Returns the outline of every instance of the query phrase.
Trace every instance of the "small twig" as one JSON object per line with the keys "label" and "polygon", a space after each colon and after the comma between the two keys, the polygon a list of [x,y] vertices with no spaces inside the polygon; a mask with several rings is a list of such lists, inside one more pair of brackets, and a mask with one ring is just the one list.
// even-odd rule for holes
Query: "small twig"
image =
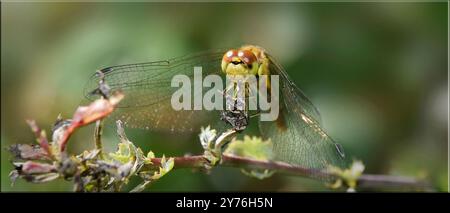
{"label": "small twig", "polygon": [[96,123],[94,135],[95,144],[95,148],[99,150],[99,157],[102,158],[103,153],[102,149],[103,149],[101,137],[102,137],[103,121],[104,120],[97,120]]}
{"label": "small twig", "polygon": [[[204,163],[208,162],[205,160],[203,155],[196,155],[194,156],[174,157],[174,168],[203,168]],[[161,166],[161,162],[162,158],[152,158],[151,160],[153,164],[151,165],[146,165],[146,166],[154,168],[159,168],[157,167]]]}
{"label": "small twig", "polygon": [[433,187],[426,181],[418,180],[415,178],[403,176],[378,175],[366,174],[361,176],[358,180],[358,186],[361,188],[394,188],[392,187],[399,188],[411,188],[419,190],[434,191]]}
{"label": "small twig", "polygon": [[[334,176],[322,171],[296,166],[281,162],[273,161],[262,161],[223,154],[221,164],[222,166],[255,169],[265,169],[274,170],[280,173],[310,178],[314,173],[314,177],[321,176]],[[362,174],[358,180],[358,189],[366,189],[387,188],[391,189],[400,188],[411,188],[428,191],[432,190],[432,188],[428,183],[410,177],[396,176],[382,175]],[[201,169],[206,161],[202,155],[196,155],[196,156],[174,157],[175,164],[174,169],[187,168],[197,168]],[[153,158],[152,161],[153,165],[147,165],[156,168],[161,164],[161,158]]]}

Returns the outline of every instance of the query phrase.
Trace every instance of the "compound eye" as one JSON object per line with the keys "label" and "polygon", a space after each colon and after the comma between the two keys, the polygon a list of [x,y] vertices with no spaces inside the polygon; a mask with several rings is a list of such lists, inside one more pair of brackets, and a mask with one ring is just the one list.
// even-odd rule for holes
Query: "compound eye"
{"label": "compound eye", "polygon": [[238,56],[238,51],[232,49],[232,50],[227,51],[224,55],[222,60],[229,63],[232,62],[233,58]]}
{"label": "compound eye", "polygon": [[238,52],[238,56],[245,64],[250,65],[257,61],[257,59],[255,55],[251,51],[247,50],[241,50]]}

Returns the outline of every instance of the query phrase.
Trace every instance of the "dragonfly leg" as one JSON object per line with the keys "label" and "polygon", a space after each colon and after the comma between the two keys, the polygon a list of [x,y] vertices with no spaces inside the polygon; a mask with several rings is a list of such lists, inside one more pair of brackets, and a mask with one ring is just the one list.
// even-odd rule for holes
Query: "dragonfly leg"
{"label": "dragonfly leg", "polygon": [[261,115],[261,111],[259,110],[253,114],[249,115],[249,118],[253,118],[258,116]]}

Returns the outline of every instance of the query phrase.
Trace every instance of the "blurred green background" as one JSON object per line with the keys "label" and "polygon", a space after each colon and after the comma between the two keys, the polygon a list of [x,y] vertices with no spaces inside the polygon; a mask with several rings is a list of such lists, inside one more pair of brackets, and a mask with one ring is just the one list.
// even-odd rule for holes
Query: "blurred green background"
{"label": "blurred green background", "polygon": [[[31,143],[35,140],[24,119],[33,118],[48,131],[59,113],[69,118],[82,99],[83,87],[89,76],[97,69],[113,65],[165,59],[198,51],[227,47],[238,47],[244,44],[255,44],[263,47],[278,59],[301,89],[306,93],[321,112],[326,131],[343,145],[352,158],[364,160],[367,173],[405,175],[426,178],[440,191],[448,191],[448,157],[448,93],[447,76],[448,18],[447,3],[282,3],[216,3],[212,4],[108,3],[2,3],[1,14],[1,191],[72,191],[72,183],[61,180],[45,184],[30,184],[20,180],[12,187],[8,177],[11,157],[5,150],[8,145],[15,143]],[[149,191],[294,191],[327,190],[321,183],[297,177],[277,175],[262,181],[245,176],[236,168],[216,168],[209,174],[187,170],[175,170],[151,186]],[[196,134],[181,137],[140,130],[129,130],[127,135],[145,151],[151,150],[158,155],[170,156],[202,152]],[[72,154],[93,147],[92,139],[93,125],[76,133],[69,144]],[[106,148],[112,151],[118,141],[111,128],[105,134]],[[139,181],[133,180],[130,188]]]}

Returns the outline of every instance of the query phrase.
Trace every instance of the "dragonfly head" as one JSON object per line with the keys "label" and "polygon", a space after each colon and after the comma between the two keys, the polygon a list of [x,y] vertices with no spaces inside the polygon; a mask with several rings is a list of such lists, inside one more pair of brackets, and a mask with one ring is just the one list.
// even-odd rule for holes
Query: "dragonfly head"
{"label": "dragonfly head", "polygon": [[221,67],[222,67],[222,71],[228,75],[257,75],[260,64],[257,58],[253,52],[249,50],[242,50],[244,49],[235,50],[233,49],[226,52],[223,57]]}

